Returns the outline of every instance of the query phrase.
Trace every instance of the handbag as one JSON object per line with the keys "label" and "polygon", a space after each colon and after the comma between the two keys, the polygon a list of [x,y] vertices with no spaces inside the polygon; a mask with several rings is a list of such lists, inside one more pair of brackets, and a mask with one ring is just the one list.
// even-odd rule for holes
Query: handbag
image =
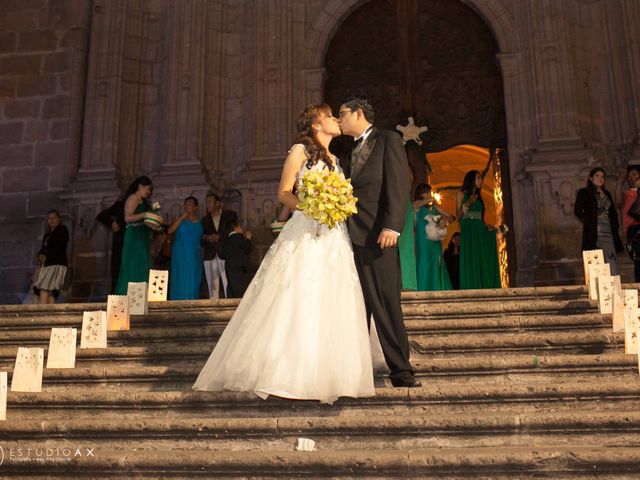
{"label": "handbag", "polygon": [[425,227],[426,239],[434,241],[442,241],[446,237],[447,233],[447,226],[439,227],[438,224],[441,219],[441,215],[426,215],[424,219],[428,221]]}
{"label": "handbag", "polygon": [[171,258],[173,240],[174,238],[174,234],[168,234],[168,232],[165,236],[161,249],[161,255],[167,258]]}

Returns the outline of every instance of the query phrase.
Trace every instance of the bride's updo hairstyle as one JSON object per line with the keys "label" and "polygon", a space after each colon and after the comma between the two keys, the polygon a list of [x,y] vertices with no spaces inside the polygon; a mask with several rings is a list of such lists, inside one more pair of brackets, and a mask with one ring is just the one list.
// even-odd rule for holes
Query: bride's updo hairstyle
{"label": "bride's updo hairstyle", "polygon": [[316,133],[313,128],[313,124],[323,116],[327,117],[331,117],[331,108],[326,104],[311,104],[304,109],[300,114],[297,123],[297,134],[294,140],[294,144],[302,144],[305,148],[308,159],[306,164],[307,168],[311,168],[321,160],[332,171],[334,167],[325,148],[319,143]]}

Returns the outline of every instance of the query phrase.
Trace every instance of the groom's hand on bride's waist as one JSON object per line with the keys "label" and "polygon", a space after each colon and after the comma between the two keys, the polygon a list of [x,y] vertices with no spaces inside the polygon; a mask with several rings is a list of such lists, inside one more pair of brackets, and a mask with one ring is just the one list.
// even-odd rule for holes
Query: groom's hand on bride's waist
{"label": "groom's hand on bride's waist", "polygon": [[383,229],[380,233],[377,242],[382,250],[383,249],[397,246],[397,240],[400,234],[392,230],[387,229]]}

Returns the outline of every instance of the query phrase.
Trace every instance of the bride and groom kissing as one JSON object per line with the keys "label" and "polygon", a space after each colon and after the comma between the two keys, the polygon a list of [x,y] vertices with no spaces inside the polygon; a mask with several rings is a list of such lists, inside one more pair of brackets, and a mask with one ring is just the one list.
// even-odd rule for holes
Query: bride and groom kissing
{"label": "bride and groom kissing", "polygon": [[[254,278],[193,386],[194,390],[219,391],[250,391],[263,398],[271,395],[292,399],[312,399],[332,404],[340,396],[363,397],[375,395],[373,375],[375,352],[381,349],[394,387],[420,387],[409,361],[409,345],[401,309],[401,278],[397,241],[403,227],[409,194],[409,168],[402,141],[396,133],[374,128],[374,109],[366,96],[352,95],[342,99],[337,119],[327,104],[311,104],[299,115],[296,137],[284,164],[277,198],[295,212],[267,253]],[[298,198],[293,192],[307,170],[341,170],[351,181],[358,212],[331,230],[297,210]],[[352,136],[355,141],[350,157],[341,165],[329,151],[329,141],[342,134]]]}

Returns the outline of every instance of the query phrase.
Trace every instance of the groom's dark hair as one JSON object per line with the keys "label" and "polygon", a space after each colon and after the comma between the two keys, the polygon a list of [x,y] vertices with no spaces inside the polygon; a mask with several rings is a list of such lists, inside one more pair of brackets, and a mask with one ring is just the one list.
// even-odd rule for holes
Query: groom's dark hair
{"label": "groom's dark hair", "polygon": [[368,97],[364,94],[360,94],[352,93],[342,98],[340,102],[341,107],[343,105],[348,108],[353,112],[358,111],[356,110],[361,109],[363,113],[366,120],[370,123],[374,123],[374,110]]}

